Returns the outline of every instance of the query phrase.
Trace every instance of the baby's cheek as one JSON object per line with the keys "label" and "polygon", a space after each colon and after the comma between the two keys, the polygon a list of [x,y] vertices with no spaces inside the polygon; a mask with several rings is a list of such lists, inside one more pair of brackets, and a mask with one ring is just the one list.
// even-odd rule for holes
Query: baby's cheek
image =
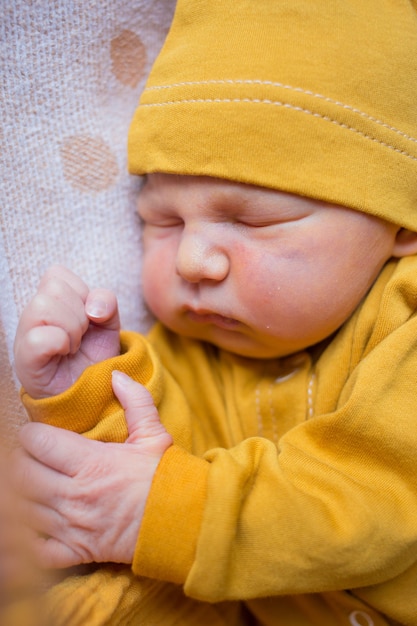
{"label": "baby's cheek", "polygon": [[159,308],[169,285],[169,281],[163,270],[164,266],[158,259],[149,253],[143,260],[142,273],[142,288],[144,298],[147,304],[156,315],[156,309],[160,309]]}
{"label": "baby's cheek", "polygon": [[235,271],[236,281],[240,292],[240,296],[243,301],[249,303],[263,303],[268,301],[274,291],[274,272],[272,268],[274,261],[270,259],[268,254],[255,254],[251,251],[243,247]]}

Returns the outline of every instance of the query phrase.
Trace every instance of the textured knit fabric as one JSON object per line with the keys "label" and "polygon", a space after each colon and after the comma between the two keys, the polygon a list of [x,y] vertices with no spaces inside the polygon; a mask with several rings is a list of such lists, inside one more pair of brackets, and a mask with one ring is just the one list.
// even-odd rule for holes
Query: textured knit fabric
{"label": "textured knit fabric", "polygon": [[300,194],[368,212],[417,231],[417,4],[408,0],[289,0],[249,2],[245,0],[179,0],[168,38],[153,68],[130,131],[129,164],[132,173],[158,172],[209,175]]}
{"label": "textured knit fabric", "polygon": [[92,3],[64,0],[49,2],[28,2],[24,0],[5,0],[1,5],[0,34],[0,186],[1,198],[0,221],[0,439],[13,440],[19,424],[26,419],[19,401],[18,388],[12,369],[12,348],[18,317],[35,291],[43,272],[53,263],[63,263],[82,276],[91,287],[109,287],[118,294],[124,327],[141,330],[149,327],[140,292],[141,249],[139,224],[135,214],[135,202],[139,181],[127,173],[126,137],[128,126],[151,64],[162,43],[172,17],[175,0],[102,0]]}
{"label": "textured knit fabric", "polygon": [[[88,369],[71,390],[54,398],[34,401],[24,395],[25,403],[34,419],[69,428],[95,438],[123,441],[127,433],[122,411],[111,391],[111,371],[118,367],[148,386],[174,442],[160,463],[152,487],[136,549],[132,570],[137,574],[182,585],[188,597],[207,602],[243,600],[262,625],[273,626],[321,626],[373,624],[379,626],[396,623],[417,626],[417,596],[414,589],[417,573],[417,474],[414,467],[417,442],[415,391],[417,380],[417,258],[411,257],[388,263],[363,303],[332,339],[308,351],[278,360],[258,361],[232,355],[208,345],[178,337],[157,325],[147,338],[130,333],[122,334],[122,355]],[[63,602],[63,614],[70,608]]]}

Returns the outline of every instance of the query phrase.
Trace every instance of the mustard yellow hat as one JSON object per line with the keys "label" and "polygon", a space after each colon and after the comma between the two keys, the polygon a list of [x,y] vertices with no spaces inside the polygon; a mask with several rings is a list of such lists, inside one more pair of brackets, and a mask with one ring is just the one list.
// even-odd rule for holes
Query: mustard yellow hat
{"label": "mustard yellow hat", "polygon": [[156,172],[213,176],[295,193],[343,205],[376,215],[417,232],[417,1],[407,0],[179,0],[171,29],[151,72],[132,123],[129,136],[129,170],[136,174]]}

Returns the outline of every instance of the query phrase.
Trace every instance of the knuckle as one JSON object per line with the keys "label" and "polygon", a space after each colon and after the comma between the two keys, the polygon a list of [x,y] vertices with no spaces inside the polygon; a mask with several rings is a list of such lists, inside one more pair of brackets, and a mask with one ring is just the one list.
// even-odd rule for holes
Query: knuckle
{"label": "knuckle", "polygon": [[25,312],[25,318],[31,320],[31,325],[38,325],[38,326],[50,324],[53,320],[54,302],[56,298],[46,291],[38,291],[28,306]]}
{"label": "knuckle", "polygon": [[[106,477],[109,471],[109,466],[103,463],[101,458],[94,459],[94,457],[89,460],[89,462],[84,466],[82,474],[79,478],[80,482],[79,486],[80,494],[86,504],[90,502],[94,502],[94,499],[100,486],[98,481]],[[91,489],[91,481],[95,481],[95,493],[93,496]]]}
{"label": "knuckle", "polygon": [[[74,541],[73,540],[70,547],[72,551],[76,556],[77,560],[77,563],[92,563],[95,559],[94,551],[88,541],[85,540],[83,533],[75,533]],[[90,542],[94,546],[94,540]]]}
{"label": "knuckle", "polygon": [[27,310],[30,313],[36,317],[40,317],[44,315],[48,310],[50,304],[50,300],[46,293],[42,291],[38,291],[30,303]]}
{"label": "knuckle", "polygon": [[32,439],[33,441],[39,456],[39,458],[44,458],[48,457],[50,452],[53,451],[57,444],[55,434],[53,428],[43,424],[39,424],[33,423],[32,428]]}
{"label": "knuckle", "polygon": [[36,354],[37,356],[39,349],[43,347],[43,338],[42,333],[40,333],[38,327],[34,327],[26,334],[25,339],[24,347],[24,351],[27,355],[28,350],[32,355]]}
{"label": "knuckle", "polygon": [[64,285],[63,281],[59,278],[55,276],[51,276],[48,281],[44,284],[45,291],[49,296],[55,299],[58,299],[62,297],[64,290]]}

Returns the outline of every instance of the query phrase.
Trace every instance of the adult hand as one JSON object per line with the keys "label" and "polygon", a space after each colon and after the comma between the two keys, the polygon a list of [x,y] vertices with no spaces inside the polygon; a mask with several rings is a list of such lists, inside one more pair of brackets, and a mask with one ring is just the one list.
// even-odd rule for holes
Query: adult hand
{"label": "adult hand", "polygon": [[15,452],[14,467],[15,487],[22,496],[25,517],[39,534],[33,546],[40,564],[48,568],[62,568],[90,562],[112,562],[131,563],[146,502],[156,468],[163,454],[172,443],[172,439],[161,423],[151,396],[145,388],[120,372],[113,372],[113,390],[124,408],[129,435],[124,444],[106,443],[89,440],[75,433],[38,423],[24,425],[20,433],[21,449]]}

